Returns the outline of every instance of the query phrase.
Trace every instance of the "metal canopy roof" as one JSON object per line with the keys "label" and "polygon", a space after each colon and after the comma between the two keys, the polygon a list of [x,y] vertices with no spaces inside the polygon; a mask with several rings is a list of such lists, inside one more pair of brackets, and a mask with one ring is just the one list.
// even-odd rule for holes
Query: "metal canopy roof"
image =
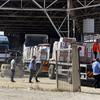
{"label": "metal canopy roof", "polygon": [[[100,13],[100,0],[0,0],[0,30],[2,30],[6,33],[13,34],[11,33],[18,34],[47,34],[52,37],[65,36],[70,36],[70,32],[72,36],[78,35],[76,34],[75,34],[75,30],[79,32],[79,33],[82,32],[82,22],[83,18],[95,18],[96,29],[94,30],[98,33],[100,30],[99,25],[100,27],[100,21],[99,17]],[[75,24],[71,30],[70,27],[72,22],[74,23],[75,21]],[[72,34],[73,32],[74,34]]]}

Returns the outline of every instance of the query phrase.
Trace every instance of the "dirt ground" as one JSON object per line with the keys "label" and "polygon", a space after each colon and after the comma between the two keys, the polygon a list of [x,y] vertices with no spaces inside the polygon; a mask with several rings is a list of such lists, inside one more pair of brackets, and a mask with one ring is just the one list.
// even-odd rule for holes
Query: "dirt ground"
{"label": "dirt ground", "polygon": [[33,90],[20,89],[22,90],[18,89],[19,90],[15,89],[7,89],[3,88],[5,89],[0,89],[0,100],[100,100],[100,95],[98,94],[85,93],[81,92],[71,93],[73,92],[62,92],[48,91]]}
{"label": "dirt ground", "polygon": [[72,100],[87,100],[85,99],[90,100],[100,100],[100,89],[96,89],[92,87],[83,87],[82,85],[81,90],[81,92],[71,92],[63,91],[65,92],[57,91],[57,89],[56,80],[51,80],[47,78],[42,78],[44,77],[38,79],[41,81],[38,83],[34,82],[34,79],[32,84],[28,83],[28,78],[15,78],[16,82],[14,83],[10,82],[10,79],[8,78],[0,78],[0,100],[43,100],[41,99],[46,100],[67,100],[65,99]]}

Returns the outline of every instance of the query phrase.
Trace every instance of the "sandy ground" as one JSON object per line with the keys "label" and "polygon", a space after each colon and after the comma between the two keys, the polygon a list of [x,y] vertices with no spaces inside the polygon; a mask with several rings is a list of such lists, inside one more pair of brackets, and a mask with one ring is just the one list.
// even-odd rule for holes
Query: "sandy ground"
{"label": "sandy ground", "polygon": [[0,100],[100,100],[100,95],[96,94],[83,93],[81,92],[82,93],[76,92],[77,93],[67,92],[61,92],[47,91],[32,90],[23,90],[17,89],[19,90],[15,89],[0,89]]}
{"label": "sandy ground", "polygon": [[10,79],[8,78],[0,78],[0,100],[68,100],[66,99],[71,100],[100,100],[100,89],[90,88],[92,87],[81,87],[81,92],[71,92],[63,91],[65,92],[57,91],[57,89],[56,80],[51,80],[47,78],[39,78],[40,82],[38,83],[34,82],[34,79],[32,84],[28,83],[28,78],[15,78],[16,82],[14,83],[10,82]]}

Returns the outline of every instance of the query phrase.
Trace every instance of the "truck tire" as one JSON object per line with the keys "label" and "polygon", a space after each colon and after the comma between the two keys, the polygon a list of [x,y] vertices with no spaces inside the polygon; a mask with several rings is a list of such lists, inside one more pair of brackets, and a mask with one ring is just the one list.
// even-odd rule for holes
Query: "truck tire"
{"label": "truck tire", "polygon": [[48,71],[48,75],[50,79],[55,79],[56,75],[55,74],[55,66],[54,65],[50,65]]}
{"label": "truck tire", "polygon": [[1,67],[1,77],[10,77],[11,72],[9,71],[11,71],[10,66],[10,64],[2,64]]}

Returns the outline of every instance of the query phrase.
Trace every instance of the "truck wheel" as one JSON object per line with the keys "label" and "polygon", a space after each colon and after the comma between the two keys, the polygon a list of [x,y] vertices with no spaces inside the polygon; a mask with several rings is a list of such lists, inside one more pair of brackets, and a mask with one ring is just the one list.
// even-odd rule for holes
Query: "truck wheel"
{"label": "truck wheel", "polygon": [[55,79],[55,75],[56,77],[55,72],[55,66],[54,65],[50,65],[48,71],[48,75],[50,79]]}

